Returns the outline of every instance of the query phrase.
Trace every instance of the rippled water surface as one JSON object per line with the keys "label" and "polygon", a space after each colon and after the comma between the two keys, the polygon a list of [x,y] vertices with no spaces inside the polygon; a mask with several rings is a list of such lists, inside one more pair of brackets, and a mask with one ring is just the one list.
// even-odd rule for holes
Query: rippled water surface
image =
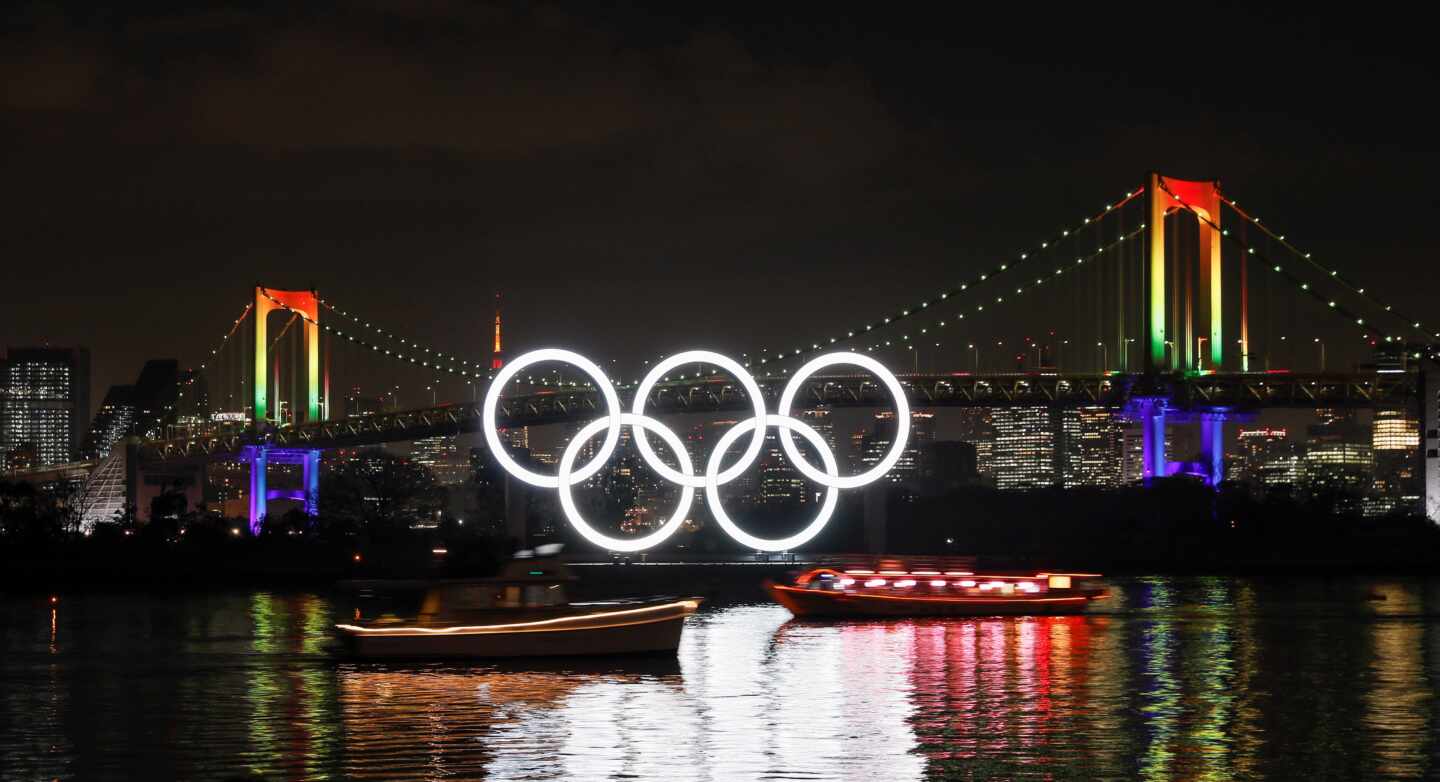
{"label": "rippled water surface", "polygon": [[677,659],[524,666],[374,665],[340,662],[330,653],[330,625],[354,609],[337,595],[262,591],[187,597],[144,595],[66,597],[53,608],[43,599],[0,598],[0,779],[846,779],[1440,779],[1440,580],[1154,579],[1116,581],[1117,598],[1083,617],[799,623],[776,605],[711,603],[690,621]]}

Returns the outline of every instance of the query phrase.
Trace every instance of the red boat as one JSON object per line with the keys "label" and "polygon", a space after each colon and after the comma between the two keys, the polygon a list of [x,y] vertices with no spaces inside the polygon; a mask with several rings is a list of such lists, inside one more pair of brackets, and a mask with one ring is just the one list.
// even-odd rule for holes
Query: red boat
{"label": "red boat", "polygon": [[803,573],[787,584],[765,582],[769,595],[797,617],[862,617],[961,616],[1073,614],[1083,612],[1091,602],[1108,598],[1107,588],[1089,583],[1101,574],[1045,572],[1026,574],[977,574],[969,570],[911,567],[891,561],[888,567],[817,567]]}

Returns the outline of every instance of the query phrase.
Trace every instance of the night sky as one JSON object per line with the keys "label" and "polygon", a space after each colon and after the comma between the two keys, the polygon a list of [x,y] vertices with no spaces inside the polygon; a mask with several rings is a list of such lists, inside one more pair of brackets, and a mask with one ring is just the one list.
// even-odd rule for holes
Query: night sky
{"label": "night sky", "polygon": [[[1241,204],[1400,308],[1436,319],[1435,61],[1427,25],[1361,5],[1324,17],[1316,3],[1292,11],[1204,5],[1181,17],[1106,3],[928,15],[902,4],[824,5],[629,5],[618,11],[550,5],[383,2],[259,10],[224,5],[101,12],[66,4],[23,5],[6,13],[0,49],[0,127],[4,131],[3,344],[87,344],[94,354],[96,404],[108,383],[130,382],[146,357],[199,361],[242,309],[256,280],[277,287],[315,287],[339,304],[442,349],[483,357],[494,292],[504,291],[511,350],[557,343],[627,366],[657,354],[700,345],[731,352],[816,337],[874,317],[968,277],[1139,185],[1150,168],[1183,178],[1219,178]],[[1358,336],[1329,321],[1312,329],[1333,342],[1331,366],[1359,359]]]}

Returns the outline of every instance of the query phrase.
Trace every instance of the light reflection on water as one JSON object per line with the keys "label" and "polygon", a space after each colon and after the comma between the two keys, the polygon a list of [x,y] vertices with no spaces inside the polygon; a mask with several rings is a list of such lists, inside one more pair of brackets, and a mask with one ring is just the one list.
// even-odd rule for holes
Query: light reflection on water
{"label": "light reflection on water", "polygon": [[562,662],[539,666],[381,665],[336,661],[330,653],[330,624],[352,610],[348,604],[315,594],[261,592],[176,598],[137,595],[69,597],[53,612],[43,600],[0,599],[0,778],[355,779],[972,779],[1005,778],[1074,779],[1421,778],[1440,775],[1440,581],[1278,580],[1149,578],[1124,581],[1103,611],[1078,617],[830,623],[798,622],[770,604],[710,605],[692,619],[677,659]]}

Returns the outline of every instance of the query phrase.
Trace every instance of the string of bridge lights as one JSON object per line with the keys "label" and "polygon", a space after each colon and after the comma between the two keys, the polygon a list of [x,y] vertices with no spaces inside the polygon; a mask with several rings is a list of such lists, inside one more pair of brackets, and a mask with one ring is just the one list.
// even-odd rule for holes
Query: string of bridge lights
{"label": "string of bridge lights", "polygon": [[[322,298],[317,300],[330,311],[338,314],[353,323],[375,334],[389,339],[403,346],[432,355],[438,359],[448,359],[450,367],[442,367],[438,361],[434,365],[444,371],[464,377],[493,379],[493,373],[482,373],[483,362],[471,362],[451,354],[421,346],[416,340],[403,338],[336,306],[328,300]],[[355,343],[398,358],[402,361],[427,366],[428,359],[419,360],[396,352],[392,354],[389,350],[326,325],[321,325],[324,329]],[[580,385],[572,381],[563,381],[557,376],[536,378],[528,375],[526,381],[537,386],[574,387]],[[454,365],[458,360],[459,368]]]}
{"label": "string of bridge lights", "polygon": [[[483,362],[475,362],[473,370],[464,368],[472,366],[471,362],[451,354],[421,346],[418,341],[401,337],[393,331],[389,331],[362,319],[336,306],[326,299],[317,297],[318,302],[332,312],[338,314],[358,326],[367,329],[378,336],[387,338],[400,345],[421,353],[433,355],[436,360],[436,366],[440,366],[439,360],[447,360],[450,365],[459,367],[452,370],[446,369],[454,374],[479,377]],[[340,330],[325,326],[321,327],[334,334],[344,334]],[[356,339],[351,335],[345,335],[348,340],[360,343],[361,339]],[[402,359],[417,363],[403,355]]]}
{"label": "string of bridge lights", "polygon": [[1220,232],[1222,236],[1241,248],[1242,252],[1257,259],[1273,272],[1288,280],[1299,290],[1342,316],[1363,332],[1362,339],[1369,341],[1372,334],[1377,334],[1387,342],[1397,341],[1399,337],[1393,337],[1380,328],[1368,323],[1365,318],[1343,306],[1336,300],[1324,296],[1309,283],[1292,273],[1281,264],[1277,263],[1258,252],[1246,242],[1224,230],[1208,217],[1174,193],[1164,183],[1163,178],[1160,185],[1173,199],[1203,223]]}
{"label": "string of bridge lights", "polygon": [[[1075,269],[1095,260],[1106,253],[1117,248],[1144,232],[1147,224],[1141,223],[1133,230],[1116,238],[1111,242],[1099,248],[1089,255],[1077,258],[1071,268]],[[1063,276],[1066,272],[1065,266],[1058,266],[1050,277],[1042,276],[1036,277],[1032,284],[1016,286],[1011,297],[1017,297],[1040,287],[1049,279]],[[940,319],[931,323],[932,327],[945,327],[952,324],[956,324],[966,318],[966,310],[960,309],[951,319]],[[880,348],[892,346],[894,341],[888,340],[882,343],[878,343],[867,346],[866,350],[870,352]],[[974,316],[986,311],[986,304],[978,304],[970,314]],[[993,304],[1002,304],[1006,299],[1006,295],[997,295]],[[900,338],[902,344],[911,340],[910,334],[902,334]],[[921,329],[920,334],[928,334],[929,327]]]}
{"label": "string of bridge lights", "polygon": [[262,295],[281,308],[294,314],[303,320],[363,348],[367,348],[376,353],[392,357],[400,361],[438,372],[476,379],[484,378],[488,380],[491,376],[477,370],[471,371],[443,365],[438,361],[432,362],[428,357],[424,358],[396,351],[326,324],[320,323],[301,311],[293,308],[262,290]]}
{"label": "string of bridge lights", "polygon": [[[968,282],[964,282],[902,309],[890,316],[846,330],[844,336],[831,336],[822,341],[800,346],[788,353],[778,351],[769,357],[763,348],[759,351],[758,362],[748,357],[745,366],[792,359],[815,353],[833,346],[907,319],[919,317],[929,313],[931,307],[980,285],[1030,259],[1033,251],[1021,251],[1016,260],[999,264]],[[1107,205],[1091,217],[1087,217],[1074,229],[1061,229],[1058,235],[1039,242],[1038,251],[1048,251],[1063,241],[1108,217],[1142,194],[1144,186],[1127,192],[1117,203]],[[1076,265],[1087,259],[1079,258]]]}
{"label": "string of bridge lights", "polygon": [[[240,316],[234,319],[230,328],[222,338],[217,347],[211,350],[208,357],[199,366],[200,371],[206,370],[209,362],[223,350],[234,335],[243,321],[251,314],[254,304],[251,302],[246,304]],[[177,404],[185,395],[185,389],[194,384],[199,377],[198,373],[192,373],[188,379],[181,385],[177,395]]]}
{"label": "string of bridge lights", "polygon": [[[1390,305],[1385,304],[1366,292],[1366,288],[1340,274],[1337,269],[1327,267],[1312,258],[1312,253],[1302,251],[1287,240],[1285,235],[1279,234],[1263,224],[1259,218],[1250,215],[1240,208],[1236,202],[1222,194],[1220,199],[1238,215],[1279,243],[1297,257],[1302,259],[1321,272],[1332,281],[1392,315],[1426,338],[1440,338],[1440,332],[1426,333],[1421,321],[1396,310]],[[1222,229],[1221,233],[1228,236],[1227,231]]]}

